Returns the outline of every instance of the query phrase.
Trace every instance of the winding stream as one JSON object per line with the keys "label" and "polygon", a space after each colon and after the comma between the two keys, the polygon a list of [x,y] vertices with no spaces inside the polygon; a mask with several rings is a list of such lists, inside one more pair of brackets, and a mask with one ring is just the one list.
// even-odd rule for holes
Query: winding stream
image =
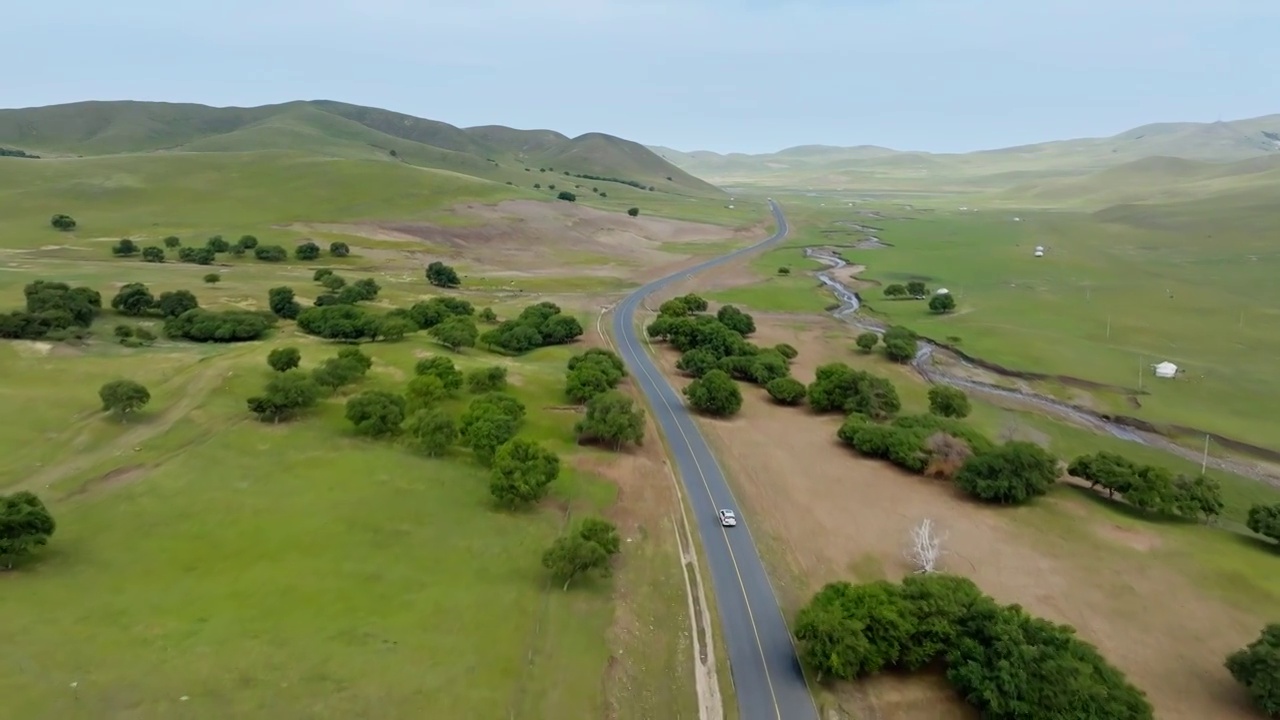
{"label": "winding stream", "polygon": [[[1038,393],[1000,386],[950,374],[941,366],[933,364],[933,354],[939,347],[920,337],[918,352],[910,364],[927,382],[948,385],[989,395],[1001,396],[1034,405],[1073,422],[1127,441],[1166,451],[1195,462],[1203,460],[1201,453],[1179,445],[1160,435],[1139,431],[1108,420],[1098,415]],[[833,277],[829,270],[816,273],[817,279],[830,289],[840,304],[831,314],[846,324],[861,330],[883,333],[884,325],[857,313],[861,304],[856,292]],[[1253,463],[1210,456],[1207,465],[1216,469],[1237,474],[1280,487],[1280,479]],[[822,248],[804,248],[804,255],[835,270],[848,266],[847,262],[833,252]],[[958,357],[959,364],[973,367]]]}

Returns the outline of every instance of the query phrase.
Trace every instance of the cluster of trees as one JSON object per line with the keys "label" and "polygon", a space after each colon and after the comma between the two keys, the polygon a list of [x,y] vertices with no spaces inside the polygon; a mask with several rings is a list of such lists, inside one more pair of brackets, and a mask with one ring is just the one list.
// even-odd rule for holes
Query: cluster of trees
{"label": "cluster of trees", "polygon": [[164,318],[174,318],[190,310],[199,308],[198,300],[191,291],[183,290],[162,292],[159,297],[154,296],[146,284],[134,282],[123,285],[111,302],[111,307],[122,315],[134,317],[153,316]]}
{"label": "cluster of trees", "polygon": [[152,345],[157,338],[155,334],[145,327],[136,327],[125,324],[117,324],[113,330],[113,334],[121,345],[131,348],[135,348]]}
{"label": "cluster of trees", "polygon": [[12,570],[16,562],[34,553],[37,548],[46,545],[56,529],[56,522],[42,501],[30,491],[20,491],[0,496],[0,569]]}
{"label": "cluster of trees", "polygon": [[29,153],[20,149],[0,147],[0,157],[11,157],[31,159],[40,159],[39,155]]}
{"label": "cluster of trees", "polygon": [[559,306],[551,302],[541,302],[524,308],[516,318],[499,323],[496,327],[479,336],[479,342],[493,350],[514,355],[522,354],[541,347],[571,343],[583,334],[583,327],[575,316],[564,314]]}
{"label": "cluster of trees", "polygon": [[1225,666],[1234,678],[1243,686],[1258,709],[1269,718],[1280,718],[1280,624],[1273,623],[1266,626],[1257,640],[1227,657]]}
{"label": "cluster of trees", "polygon": [[[111,307],[122,315],[135,317],[154,316],[165,318],[164,332],[167,337],[203,342],[239,342],[259,339],[272,329],[275,323],[274,317],[266,313],[239,310],[217,311],[201,309],[195,295],[186,290],[163,292],[157,299],[144,283],[128,283],[121,287],[111,302]],[[117,330],[117,336],[123,339],[138,336],[136,330],[129,335]]]}
{"label": "cluster of trees", "polygon": [[714,315],[705,314],[709,306],[706,300],[693,293],[663,302],[657,317],[645,330],[650,338],[664,341],[682,353],[676,368],[695,379],[683,391],[691,407],[705,414],[717,417],[727,417],[736,414],[742,406],[742,393],[734,381],[738,380],[760,385],[780,404],[796,404],[798,381],[790,377],[790,362],[798,355],[794,347],[783,344],[763,349],[745,339],[756,330],[753,317],[734,306],[725,305]]}
{"label": "cluster of trees", "polygon": [[645,429],[645,412],[632,398],[615,389],[627,373],[622,358],[608,350],[594,348],[571,358],[567,365],[565,392],[570,401],[585,405],[585,415],[573,428],[579,443],[599,443],[619,451],[626,443],[643,444]]}
{"label": "cluster of trees", "polygon": [[902,326],[894,325],[886,329],[882,338],[877,333],[868,331],[859,334],[855,340],[856,346],[864,353],[869,353],[873,351],[877,344],[883,341],[883,352],[888,359],[898,363],[908,363],[915,357],[918,351],[918,336],[910,329]]}
{"label": "cluster of trees", "polygon": [[313,304],[318,307],[334,305],[354,305],[358,303],[375,299],[378,295],[381,289],[377,282],[371,278],[364,278],[349,284],[346,279],[336,274],[332,269],[322,268],[315,271],[312,279],[324,287],[327,291],[318,295]]}
{"label": "cluster of trees", "polygon": [[929,292],[925,282],[918,280],[912,280],[905,284],[894,283],[884,287],[883,293],[886,298],[895,299],[923,299]]}
{"label": "cluster of trees", "polygon": [[273,349],[266,360],[275,373],[267,383],[262,393],[247,399],[248,408],[260,421],[276,423],[292,419],[318,402],[326,392],[332,393],[361,379],[372,366],[372,359],[357,348],[342,348],[335,357],[328,358],[308,373],[299,369],[302,354],[295,347]]}
{"label": "cluster of trees", "polygon": [[44,338],[58,340],[85,337],[89,327],[102,308],[102,299],[98,292],[87,287],[71,287],[68,283],[37,280],[24,287],[25,309],[0,315],[0,338],[35,340]]}
{"label": "cluster of trees", "polygon": [[588,180],[618,183],[636,188],[636,189],[652,191],[656,188],[651,185],[647,185],[638,181],[602,176],[587,174],[575,174],[568,171],[564,171],[564,175],[578,178]]}
{"label": "cluster of trees", "polygon": [[355,305],[335,304],[303,309],[296,316],[297,327],[306,333],[327,339],[354,342],[365,340],[376,341],[381,340],[396,341],[417,330],[412,321],[400,315],[389,314],[377,315]]}
{"label": "cluster of trees", "polygon": [[[178,261],[200,265],[209,265],[215,262],[219,254],[228,253],[237,257],[242,256],[251,251],[256,259],[268,262],[281,262],[288,259],[289,251],[281,245],[261,245],[254,235],[244,235],[234,243],[229,242],[220,235],[215,235],[208,238],[203,246],[187,246],[182,244],[181,238],[170,235],[162,241],[163,247],[156,245],[142,247],[130,238],[123,238],[110,249],[113,255],[124,257],[139,255],[145,262],[162,263],[166,261],[166,250],[176,250]],[[308,240],[296,245],[294,255],[298,260],[309,261],[320,257],[321,249],[315,242]],[[350,253],[350,247],[344,242],[332,242],[329,247],[329,254],[334,257],[347,257]],[[65,218],[62,223],[70,222],[70,227],[59,229],[72,229],[75,225],[73,220],[64,215],[54,217],[55,221],[59,218]]]}
{"label": "cluster of trees", "polygon": [[1034,617],[1017,605],[1002,606],[966,578],[934,573],[909,576],[898,585],[884,581],[860,585],[838,582],[826,585],[797,613],[795,635],[800,644],[802,660],[822,679],[852,680],[886,670],[917,671],[940,662],[950,683],[983,717],[992,720],[1021,720],[1025,718],[1107,718],[1111,720],[1144,720],[1155,717],[1147,697],[1101,656],[1096,647],[1076,636],[1074,628]]}
{"label": "cluster of trees", "polygon": [[435,286],[445,288],[455,288],[460,286],[460,278],[454,269],[440,261],[433,261],[427,267],[425,271],[425,276],[429,283]]}
{"label": "cluster of trees", "polygon": [[1112,499],[1119,494],[1125,502],[1143,512],[1171,517],[1209,520],[1221,514],[1224,507],[1220,485],[1213,479],[1203,475],[1192,478],[1176,476],[1166,468],[1136,463],[1120,455],[1105,451],[1079,456],[1068,465],[1067,472],[1073,476],[1089,482],[1091,490],[1102,487]]}

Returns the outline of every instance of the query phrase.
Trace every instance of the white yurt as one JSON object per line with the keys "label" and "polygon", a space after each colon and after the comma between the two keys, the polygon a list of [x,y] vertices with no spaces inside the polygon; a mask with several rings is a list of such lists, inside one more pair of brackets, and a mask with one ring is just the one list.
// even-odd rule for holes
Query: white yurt
{"label": "white yurt", "polygon": [[1040,250],[1036,250],[1034,253],[1034,257],[1043,257],[1044,255],[1044,251]]}
{"label": "white yurt", "polygon": [[940,295],[944,295],[949,294],[949,290],[946,288],[939,288],[936,292],[935,294]]}
{"label": "white yurt", "polygon": [[1154,372],[1157,378],[1174,378],[1178,371],[1178,366],[1170,361],[1165,361],[1158,364],[1154,365]]}

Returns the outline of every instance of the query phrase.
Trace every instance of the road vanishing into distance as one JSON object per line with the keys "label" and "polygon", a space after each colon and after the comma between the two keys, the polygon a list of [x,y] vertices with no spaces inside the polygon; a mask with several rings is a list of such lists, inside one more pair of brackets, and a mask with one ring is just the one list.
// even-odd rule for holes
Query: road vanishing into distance
{"label": "road vanishing into distance", "polygon": [[[751,518],[743,515],[715,457],[680,395],[661,373],[645,349],[646,344],[636,327],[636,313],[645,298],[666,286],[782,240],[788,233],[787,221],[777,203],[768,200],[778,228],[772,236],[758,244],[699,264],[639,288],[619,303],[612,322],[619,353],[644,394],[662,430],[695,517],[712,580],[741,720],[818,720],[818,712],[799,663],[791,634],[750,532]],[[722,528],[716,511],[722,508],[732,509],[739,518],[738,527]]]}

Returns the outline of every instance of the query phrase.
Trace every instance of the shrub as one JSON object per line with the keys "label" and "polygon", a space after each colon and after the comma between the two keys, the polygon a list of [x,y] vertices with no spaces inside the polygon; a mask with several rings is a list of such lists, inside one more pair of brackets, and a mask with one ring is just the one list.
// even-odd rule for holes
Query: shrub
{"label": "shrub", "polygon": [[294,250],[295,257],[300,260],[308,261],[317,259],[321,253],[320,247],[315,243],[311,241],[306,241],[296,246]]}
{"label": "shrub", "polygon": [[357,434],[379,437],[398,433],[405,418],[406,402],[404,397],[384,391],[364,391],[347,401],[345,411],[345,418],[353,423]]}
{"label": "shrub", "polygon": [[314,406],[321,396],[321,386],[311,377],[297,371],[288,371],[275,374],[268,382],[262,395],[251,397],[247,400],[248,409],[261,421],[275,423],[292,418],[305,409]]}
{"label": "shrub", "polygon": [[716,317],[723,325],[745,337],[755,332],[756,328],[754,320],[750,315],[731,305],[725,305],[718,310]]}
{"label": "shrub", "polygon": [[781,343],[774,347],[775,351],[789,361],[798,357],[798,350],[792,345],[785,343]]}
{"label": "shrub", "polygon": [[306,333],[328,339],[354,341],[373,337],[378,327],[378,318],[355,306],[335,304],[301,310],[296,319],[298,328]]}
{"label": "shrub", "polygon": [[347,257],[350,253],[350,249],[347,243],[339,241],[329,243],[329,254],[334,257]]}
{"label": "shrub", "polygon": [[936,385],[931,387],[928,393],[930,412],[939,416],[953,418],[965,418],[971,411],[971,406],[967,395],[960,389],[942,385]]}
{"label": "shrub", "polygon": [[202,280],[207,284],[218,284],[221,280],[221,275],[218,273],[208,273],[203,276]]}
{"label": "shrub", "polygon": [[1247,518],[1247,526],[1249,530],[1275,541],[1280,542],[1280,503],[1271,505],[1255,505],[1250,508]]}
{"label": "shrub", "polygon": [[267,359],[267,363],[274,371],[283,372],[297,368],[300,364],[301,354],[297,348],[293,347],[285,347],[271,350]]}
{"label": "shrub", "polygon": [[[567,191],[560,191],[557,195],[557,199],[564,201],[572,202],[576,202],[577,197],[574,193]],[[555,189],[553,185],[551,189]]]}
{"label": "shrub", "polygon": [[164,238],[163,243],[164,246],[171,249],[179,247],[181,245],[181,241],[179,237],[170,235]]}
{"label": "shrub", "polygon": [[574,427],[579,443],[598,442],[608,445],[618,451],[625,443],[630,442],[639,445],[643,444],[645,429],[645,414],[643,409],[636,406],[631,398],[615,390],[608,390],[591,397],[586,403],[586,414]]}
{"label": "shrub", "polygon": [[640,209],[637,207],[633,207],[628,209],[627,214],[631,217],[637,217],[640,213]]}
{"label": "shrub", "polygon": [[198,301],[190,291],[180,290],[161,293],[154,306],[159,312],[161,316],[166,318],[179,316],[185,312],[199,307]]}
{"label": "shrub", "polygon": [[259,245],[253,248],[254,255],[258,260],[270,262],[280,262],[288,259],[288,251],[283,247],[278,245],[264,246]]}
{"label": "shrub", "polygon": [[895,387],[887,380],[852,368],[841,363],[832,363],[818,367],[814,382],[809,385],[807,392],[809,404],[816,412],[857,412],[875,419],[883,419],[894,416],[902,406]]}
{"label": "shrub", "polygon": [[861,585],[839,582],[826,585],[797,613],[794,632],[802,647],[802,660],[817,673],[817,679],[831,678],[850,680],[883,670],[897,662],[912,634],[911,612],[898,587],[885,580]]}
{"label": "shrub", "polygon": [[863,353],[870,353],[874,348],[880,339],[879,334],[872,332],[863,332],[856,337],[855,344]]}
{"label": "shrub", "polygon": [[142,258],[145,262],[158,263],[163,263],[165,260],[165,253],[162,248],[154,246],[150,246],[143,249],[141,254]]}
{"label": "shrub", "polygon": [[1264,628],[1259,638],[1244,648],[1233,653],[1226,659],[1225,666],[1233,677],[1243,686],[1258,709],[1268,717],[1280,717],[1280,624],[1270,624]]}
{"label": "shrub", "polygon": [[782,405],[795,406],[802,404],[806,396],[806,389],[803,383],[791,377],[781,377],[768,382],[765,387],[767,392],[774,401]]}
{"label": "shrub", "polygon": [[507,385],[507,368],[500,366],[491,366],[472,370],[466,374],[465,379],[468,390],[473,393],[482,393],[503,390]]}
{"label": "shrub", "polygon": [[75,229],[77,225],[76,221],[71,216],[60,213],[52,216],[50,223],[57,230],[66,232]]}
{"label": "shrub", "polygon": [[123,238],[116,244],[112,246],[111,251],[113,255],[125,257],[137,254],[140,250],[137,244],[132,240],[128,238]]}
{"label": "shrub", "polygon": [[440,287],[449,288],[457,287],[461,284],[459,277],[453,268],[439,261],[434,261],[427,266],[425,271],[425,275],[430,284]]}
{"label": "shrub", "polygon": [[457,370],[452,360],[444,356],[436,355],[418,361],[415,367],[415,374],[419,376],[433,376],[439,378],[447,392],[454,392],[462,387],[464,380],[463,374]]}

